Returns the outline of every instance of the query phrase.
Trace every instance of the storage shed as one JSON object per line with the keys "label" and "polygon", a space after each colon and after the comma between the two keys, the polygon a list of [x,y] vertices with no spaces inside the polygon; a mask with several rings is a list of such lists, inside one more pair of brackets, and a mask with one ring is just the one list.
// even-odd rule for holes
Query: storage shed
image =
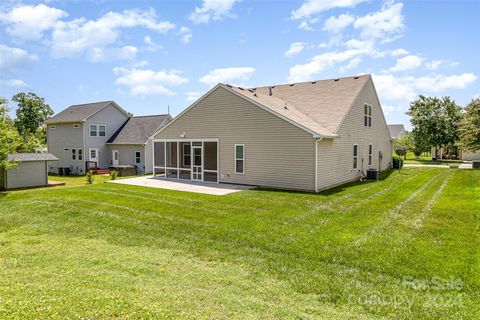
{"label": "storage shed", "polygon": [[18,167],[8,170],[0,169],[0,190],[6,190],[17,189],[48,186],[48,162],[59,160],[53,154],[47,153],[17,153],[8,155],[8,160],[18,162]]}

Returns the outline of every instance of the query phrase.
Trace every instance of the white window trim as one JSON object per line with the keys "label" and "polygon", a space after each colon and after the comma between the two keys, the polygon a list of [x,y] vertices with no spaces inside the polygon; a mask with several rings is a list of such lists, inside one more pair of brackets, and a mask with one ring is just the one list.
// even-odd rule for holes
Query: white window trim
{"label": "white window trim", "polygon": [[77,150],[74,148],[72,148],[71,151],[71,160],[76,161],[77,159]]}
{"label": "white window trim", "polygon": [[371,143],[369,143],[368,152],[368,166],[372,166],[373,164],[373,144]]}
{"label": "white window trim", "polygon": [[[96,161],[98,163],[99,154],[98,153],[98,148],[89,148],[89,161]],[[95,151],[96,158],[93,158],[92,160],[91,153],[92,150],[96,150]]]}
{"label": "white window trim", "polygon": [[[83,161],[83,149],[79,148],[78,150],[77,148],[77,160],[79,161]],[[80,158],[81,155],[81,160]]]}
{"label": "white window trim", "polygon": [[[364,127],[372,127],[372,105],[365,103],[364,106],[364,117],[363,121],[364,123]],[[365,105],[367,107],[367,111],[365,114]],[[367,119],[367,125],[365,125],[365,119]]]}
{"label": "white window trim", "polygon": [[[89,133],[89,137],[106,137],[107,135],[107,126],[104,124],[89,124],[88,128]],[[100,126],[104,126],[105,128],[105,134],[104,136],[100,136]],[[92,132],[91,127],[93,126],[95,127],[95,131],[96,135],[91,135]]]}
{"label": "white window trim", "polygon": [[[135,164],[139,164],[143,163],[141,161],[141,151],[134,151],[134,160]],[[137,161],[137,153],[139,153],[139,158],[138,156],[139,162],[137,162]]]}
{"label": "white window trim", "polygon": [[[243,144],[235,144],[234,147],[234,164],[235,174],[245,174],[245,145]],[[242,160],[243,162],[243,170],[242,172],[238,172],[237,167],[237,160]],[[242,146],[242,158],[237,158],[237,152],[236,154],[237,146]]]}
{"label": "white window trim", "polygon": [[[352,152],[352,170],[357,170],[358,168],[358,155],[359,151],[358,144],[353,144]],[[353,160],[356,159],[356,163],[355,161],[356,166],[354,168],[353,165],[354,161]],[[356,149],[357,151],[355,156],[355,147],[356,145]]]}

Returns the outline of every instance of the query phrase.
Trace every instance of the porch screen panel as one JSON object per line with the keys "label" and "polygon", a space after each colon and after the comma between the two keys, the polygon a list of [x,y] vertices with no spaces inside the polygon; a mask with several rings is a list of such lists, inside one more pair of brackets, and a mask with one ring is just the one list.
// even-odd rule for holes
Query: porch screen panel
{"label": "porch screen panel", "polygon": [[176,168],[177,166],[177,142],[167,142],[166,144],[167,160],[166,158],[167,163],[166,165],[167,167]]}
{"label": "porch screen panel", "polygon": [[212,170],[217,171],[217,142],[204,142],[204,169],[207,170]]}
{"label": "porch screen panel", "polygon": [[154,165],[157,167],[164,167],[165,165],[165,153],[164,142],[154,142]]}

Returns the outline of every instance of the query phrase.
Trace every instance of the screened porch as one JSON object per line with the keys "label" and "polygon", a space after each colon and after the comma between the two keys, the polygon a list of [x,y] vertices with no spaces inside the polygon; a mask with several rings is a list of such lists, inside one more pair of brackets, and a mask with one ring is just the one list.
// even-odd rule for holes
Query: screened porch
{"label": "screened porch", "polygon": [[169,178],[198,181],[219,182],[218,169],[218,140],[154,140],[153,161],[154,164],[153,171],[154,176],[159,176]]}

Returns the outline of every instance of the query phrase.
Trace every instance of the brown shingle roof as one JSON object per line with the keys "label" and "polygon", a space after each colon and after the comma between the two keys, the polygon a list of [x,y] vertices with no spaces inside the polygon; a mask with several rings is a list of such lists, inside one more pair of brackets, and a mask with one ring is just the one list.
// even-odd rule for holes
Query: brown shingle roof
{"label": "brown shingle roof", "polygon": [[126,114],[128,113],[119,107],[114,101],[102,101],[100,102],[89,103],[83,104],[73,105],[62,111],[58,113],[52,117],[46,120],[47,124],[61,123],[80,122],[85,120],[100,110],[107,105],[113,103],[117,107]]}
{"label": "brown shingle roof", "polygon": [[[242,95],[257,102],[308,129],[314,131],[320,135],[325,136],[334,136],[344,117],[362,88],[370,78],[369,74],[356,77],[347,77],[336,79],[323,80],[289,84],[260,87],[248,89],[241,89],[237,87],[227,86]],[[286,102],[287,109],[284,108]],[[272,93],[270,96],[270,89]]]}
{"label": "brown shingle roof", "polygon": [[107,142],[107,143],[118,144],[145,144],[148,138],[154,134],[161,126],[167,123],[171,120],[171,116],[166,114],[161,115],[143,116],[132,117],[127,120]]}

